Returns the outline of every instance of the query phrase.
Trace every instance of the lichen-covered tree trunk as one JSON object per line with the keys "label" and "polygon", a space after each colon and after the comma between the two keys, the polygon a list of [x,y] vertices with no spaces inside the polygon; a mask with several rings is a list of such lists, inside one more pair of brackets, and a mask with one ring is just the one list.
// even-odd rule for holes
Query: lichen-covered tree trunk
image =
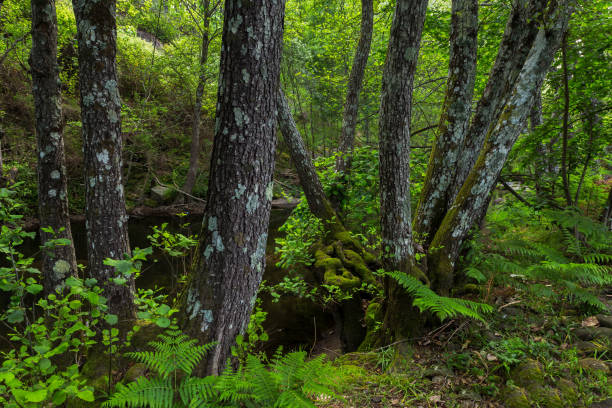
{"label": "lichen-covered tree trunk", "polygon": [[511,149],[522,129],[525,121],[532,107],[535,95],[539,90],[566,28],[569,15],[568,4],[561,0],[560,4],[552,4],[551,12],[545,21],[547,27],[539,31],[510,98],[506,104],[495,126],[490,128],[477,161],[433,239],[428,256],[429,275],[432,279],[432,286],[441,294],[448,294],[453,284],[453,269],[460,247],[466,238],[473,223],[488,202],[488,197],[497,182],[500,173]]}
{"label": "lichen-covered tree trunk", "polygon": [[[182,191],[188,194],[192,193],[197,177],[200,152],[200,118],[202,106],[202,102],[206,80],[206,73],[205,66],[208,58],[210,17],[209,12],[210,0],[202,0],[204,17],[202,23],[203,27],[201,51],[199,65],[199,74],[193,110],[192,129],[192,133],[190,149],[190,158],[188,170]],[[183,197],[179,196],[177,201],[182,201]]]}
{"label": "lichen-covered tree trunk", "polygon": [[358,114],[359,97],[362,87],[363,80],[371,45],[374,13],[373,8],[373,0],[361,0],[361,21],[360,38],[356,49],[349,79],[344,109],[339,148],[340,155],[337,161],[337,171],[346,171],[350,168],[351,152],[354,146],[355,133]]}
{"label": "lichen-covered tree trunk", "polygon": [[[382,263],[385,270],[390,271],[398,270],[414,274],[414,255],[412,239],[410,197],[410,126],[413,83],[428,0],[411,1],[398,0],[395,7],[383,77],[379,125],[379,145],[381,208]],[[402,288],[394,282],[389,281],[386,286],[386,308],[383,329],[397,332],[392,337],[411,329],[410,318],[405,307],[411,303]]]}
{"label": "lichen-covered tree trunk", "polygon": [[[57,23],[55,7],[55,0],[31,0],[32,18],[32,45],[30,62],[36,122],[38,169],[38,186],[40,230],[41,244],[43,245],[53,238],[68,239],[71,244],[56,246],[42,252],[42,271],[45,293],[63,289],[65,279],[77,273],[76,258],[71,233],[67,194],[67,184],[64,149],[59,70],[57,59]],[[54,233],[48,231],[49,226]]]}
{"label": "lichen-covered tree trunk", "polygon": [[110,312],[116,314],[122,319],[132,319],[135,313],[133,301],[134,281],[129,276],[127,285],[109,284],[108,278],[115,275],[114,268],[103,264],[106,258],[121,259],[130,252],[122,175],[121,103],[117,81],[116,62],[116,17],[115,0],[73,0],[77,29],[79,70],[79,80],[84,160],[88,265],[91,276],[97,279],[104,289],[109,302]]}
{"label": "lichen-covered tree trunk", "polygon": [[427,249],[447,209],[448,195],[451,189],[454,173],[459,160],[469,122],[476,70],[478,21],[478,0],[453,0],[452,7],[450,42],[450,57],[446,95],[439,123],[437,136],[433,146],[422,191],[414,220],[414,232]]}
{"label": "lichen-covered tree trunk", "polygon": [[284,0],[255,0],[247,3],[239,0],[226,0],[225,5],[216,123],[206,210],[203,223],[200,245],[202,252],[183,299],[182,307],[187,331],[205,342],[213,341],[218,342],[200,371],[210,374],[217,374],[224,369],[237,335],[243,333],[247,326],[264,270],[268,225],[272,196],[276,125],[277,121],[276,106],[280,67],[284,12]]}
{"label": "lichen-covered tree trunk", "polygon": [[476,161],[490,127],[495,126],[505,103],[510,95],[536,36],[541,18],[538,18],[545,12],[546,0],[513,0],[512,5],[512,11],[507,22],[494,65],[489,74],[489,79],[477,106],[473,117],[467,132],[463,147],[460,154],[455,176],[451,184],[451,190],[448,196],[447,208],[450,207]]}

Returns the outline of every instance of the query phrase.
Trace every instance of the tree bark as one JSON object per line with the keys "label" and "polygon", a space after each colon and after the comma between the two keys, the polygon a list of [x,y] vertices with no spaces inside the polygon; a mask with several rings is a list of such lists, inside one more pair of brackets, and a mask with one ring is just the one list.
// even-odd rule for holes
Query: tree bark
{"label": "tree bark", "polygon": [[562,185],[567,206],[572,206],[572,201],[569,183],[568,166],[568,162],[567,158],[568,154],[569,126],[569,111],[570,107],[569,82],[569,76],[567,66],[567,36],[565,36],[562,43],[562,66],[563,74],[562,74],[564,90],[564,105],[563,116],[562,139],[561,166]]}
{"label": "tree bark", "polygon": [[604,208],[600,217],[601,220],[608,229],[610,231],[612,231],[612,188],[610,188],[607,200]]}
{"label": "tree bark", "polygon": [[[202,1],[204,11],[202,39],[198,83],[195,95],[195,101],[193,109],[192,129],[192,133],[190,149],[190,159],[189,166],[185,181],[181,191],[191,194],[195,185],[199,166],[200,148],[200,119],[204,89],[206,81],[206,73],[205,66],[208,58],[210,17],[209,12],[210,4],[209,0]],[[183,198],[181,194],[178,199],[182,202]]]}
{"label": "tree bark", "polygon": [[538,34],[518,79],[517,84],[496,125],[490,129],[485,139],[485,143],[476,163],[433,239],[428,257],[428,266],[433,286],[440,294],[448,295],[453,283],[453,269],[459,250],[475,220],[488,202],[488,197],[497,180],[510,151],[522,128],[524,122],[531,109],[535,95],[539,90],[566,28],[569,15],[567,3],[563,0],[552,6],[546,29],[541,29]]}
{"label": "tree bark", "polygon": [[543,0],[514,0],[511,14],[508,20],[496,59],[483,94],[478,103],[459,158],[456,172],[448,198],[447,209],[451,205],[479,156],[485,138],[491,127],[496,124],[506,102],[511,93],[536,36],[541,19],[536,17],[543,15],[547,2]]}
{"label": "tree bark", "polygon": [[[77,263],[71,233],[67,193],[67,181],[65,163],[59,70],[57,58],[57,23],[55,7],[55,0],[31,0],[32,18],[32,31],[31,68],[34,103],[35,107],[38,162],[38,194],[41,246],[56,238],[69,239],[70,245],[55,246],[42,252],[42,264],[43,284],[46,294],[62,290],[66,278],[77,274]],[[46,231],[50,227],[53,232]]]}
{"label": "tree bark", "polygon": [[361,0],[361,21],[360,38],[356,49],[349,79],[346,98],[344,108],[339,150],[340,154],[337,161],[337,171],[344,172],[350,169],[351,154],[354,144],[359,102],[359,95],[361,91],[372,39],[374,10],[373,12],[373,0]]}
{"label": "tree bark", "polygon": [[328,224],[332,229],[343,230],[335,212],[324,192],[323,188],[314,166],[291,113],[288,102],[280,86],[277,95],[278,123],[282,134],[286,142],[293,165],[294,164],[310,209],[315,216]]}
{"label": "tree bark", "polygon": [[[382,262],[385,270],[390,271],[399,270],[408,273],[414,273],[414,253],[412,243],[411,215],[409,181],[410,177],[410,128],[413,82],[417,63],[421,37],[427,6],[427,0],[412,1],[398,0],[395,7],[383,77],[379,125],[379,144],[381,207]],[[390,337],[401,336],[412,328],[405,308],[412,303],[403,289],[393,281],[387,281],[386,286],[386,307],[383,330],[388,331],[396,331]]]}
{"label": "tree bark", "polygon": [[128,285],[109,284],[108,279],[116,275],[113,267],[104,265],[105,258],[121,259],[130,252],[122,175],[121,103],[117,81],[116,62],[116,15],[115,0],[73,0],[77,26],[79,78],[84,160],[86,204],[86,220],[88,251],[88,267],[91,275],[103,286],[109,305],[110,312],[118,315],[122,319],[132,319],[135,314],[133,299],[134,284],[133,277],[127,277]]}
{"label": "tree bark", "polygon": [[414,222],[414,232],[427,249],[447,209],[448,196],[453,180],[451,176],[454,172],[460,157],[471,113],[471,106],[476,72],[478,20],[478,0],[452,0],[452,10],[450,44],[450,59],[446,94],[438,128],[438,135],[432,149],[425,179]]}
{"label": "tree bark", "polygon": [[200,246],[203,250],[183,299],[182,308],[188,333],[198,337],[204,342],[216,341],[216,345],[199,371],[208,374],[217,374],[224,369],[237,335],[243,333],[247,326],[264,270],[266,242],[272,195],[277,116],[276,107],[283,33],[284,1],[270,0],[256,0],[246,3],[239,0],[226,0],[225,5],[216,123],[206,212],[204,217]]}

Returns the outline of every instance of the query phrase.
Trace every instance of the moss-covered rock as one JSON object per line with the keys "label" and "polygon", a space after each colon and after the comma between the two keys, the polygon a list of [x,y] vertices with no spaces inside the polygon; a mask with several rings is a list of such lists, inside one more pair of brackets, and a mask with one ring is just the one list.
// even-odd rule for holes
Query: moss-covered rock
{"label": "moss-covered rock", "polygon": [[544,371],[542,365],[538,362],[532,359],[528,359],[513,369],[510,376],[514,383],[515,384],[521,387],[532,387],[535,385],[544,385]]}
{"label": "moss-covered rock", "polygon": [[593,373],[597,371],[601,371],[607,375],[610,374],[610,369],[606,363],[602,361],[595,358],[584,358],[579,360],[579,364],[585,372],[589,373]]}
{"label": "moss-covered rock", "polygon": [[512,387],[510,386],[505,388],[501,395],[501,400],[503,401],[505,408],[532,408],[526,392],[523,388],[517,387]]}
{"label": "moss-covered rock", "polygon": [[544,386],[536,385],[528,388],[528,394],[531,400],[538,403],[540,406],[550,408],[562,408],[566,407],[566,406],[561,397],[561,392],[555,388]]}
{"label": "moss-covered rock", "polygon": [[570,403],[574,403],[578,400],[577,385],[573,382],[564,378],[557,380],[556,384],[561,394],[561,399]]}

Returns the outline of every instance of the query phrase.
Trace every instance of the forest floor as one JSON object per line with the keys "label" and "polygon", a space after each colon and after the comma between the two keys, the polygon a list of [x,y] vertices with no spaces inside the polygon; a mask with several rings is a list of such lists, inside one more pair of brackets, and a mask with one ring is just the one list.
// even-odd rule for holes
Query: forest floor
{"label": "forest floor", "polygon": [[[467,320],[451,320],[411,344],[398,344],[366,353],[349,353],[336,358],[335,363],[344,373],[341,398],[317,401],[320,408],[352,407],[374,408],[391,407],[495,407],[518,408],[541,407],[559,408],[571,406],[601,408],[612,407],[612,316],[600,315],[585,318],[565,305],[551,305],[546,301],[508,287],[490,289],[487,294],[498,310],[486,324]],[[612,312],[612,293],[603,292],[601,298]]]}

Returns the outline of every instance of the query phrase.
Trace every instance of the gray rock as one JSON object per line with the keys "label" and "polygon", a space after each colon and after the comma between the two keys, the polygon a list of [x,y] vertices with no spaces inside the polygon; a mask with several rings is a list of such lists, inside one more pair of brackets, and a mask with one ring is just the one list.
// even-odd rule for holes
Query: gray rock
{"label": "gray rock", "polygon": [[612,340],[612,328],[604,327],[585,327],[574,330],[574,334],[580,339],[586,341],[592,340],[598,338],[607,338]]}
{"label": "gray rock", "polygon": [[612,328],[612,316],[600,314],[599,314],[595,316],[599,322],[600,326],[608,328]]}
{"label": "gray rock", "polygon": [[151,195],[153,199],[160,203],[168,202],[172,200],[176,194],[175,190],[161,185],[155,185],[151,190]]}

